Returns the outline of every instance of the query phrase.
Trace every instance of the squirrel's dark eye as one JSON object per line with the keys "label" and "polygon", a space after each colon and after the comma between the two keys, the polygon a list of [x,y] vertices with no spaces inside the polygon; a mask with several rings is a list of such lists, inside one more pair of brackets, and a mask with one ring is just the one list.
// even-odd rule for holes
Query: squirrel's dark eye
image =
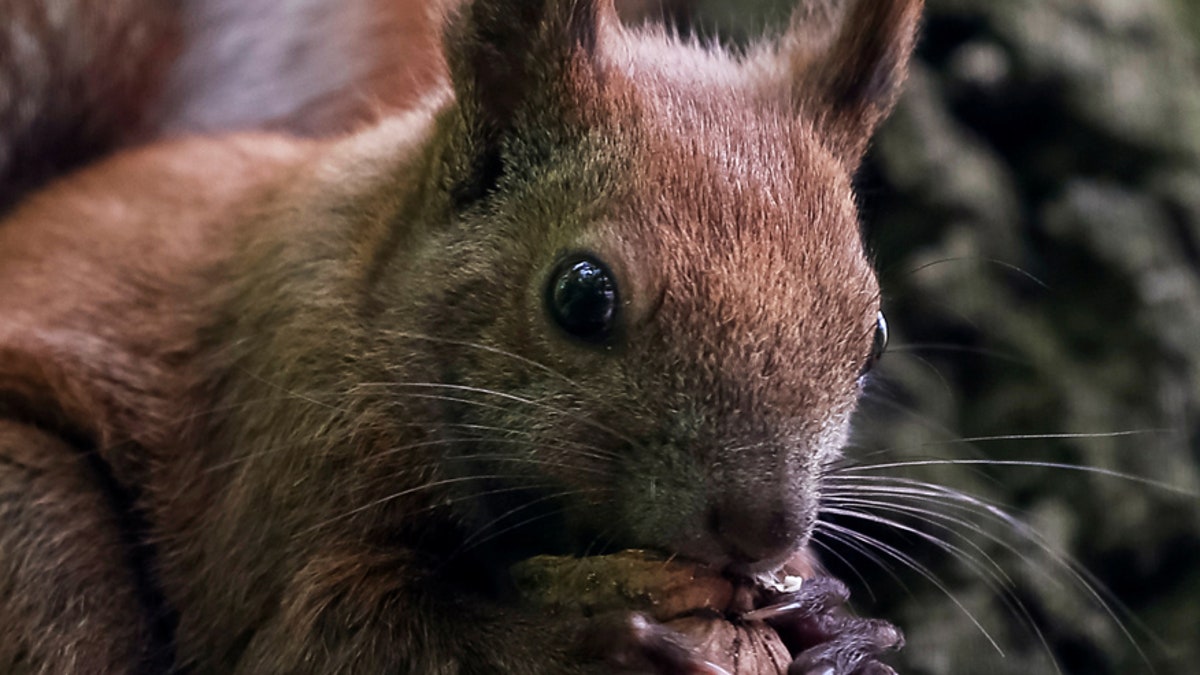
{"label": "squirrel's dark eye", "polygon": [[612,335],[618,303],[618,296],[615,281],[610,271],[601,262],[589,257],[571,258],[558,266],[551,278],[546,300],[550,314],[558,325],[569,334],[580,340],[597,343],[607,341]]}
{"label": "squirrel's dark eye", "polygon": [[877,321],[873,339],[872,350],[868,360],[863,369],[862,374],[865,374],[872,369],[877,362],[882,358],[887,348],[889,340],[889,333],[887,321],[883,313],[880,311],[877,315]]}

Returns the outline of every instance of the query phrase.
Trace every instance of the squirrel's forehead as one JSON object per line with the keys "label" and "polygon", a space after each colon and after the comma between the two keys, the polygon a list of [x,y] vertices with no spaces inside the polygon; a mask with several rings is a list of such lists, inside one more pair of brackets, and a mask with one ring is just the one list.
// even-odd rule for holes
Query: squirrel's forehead
{"label": "squirrel's forehead", "polygon": [[854,255],[861,255],[859,226],[849,172],[820,147],[807,147],[800,130],[793,134],[800,137],[785,144],[769,138],[790,132],[776,128],[762,132],[711,134],[704,138],[686,135],[661,136],[655,141],[640,146],[627,185],[628,193],[618,201],[625,205],[624,217],[640,224],[646,238],[666,247],[704,248],[719,259],[742,248],[770,247],[781,259],[814,255],[817,251],[832,248],[831,254],[841,252],[849,241]]}
{"label": "squirrel's forehead", "polygon": [[[726,102],[710,105],[688,100],[672,115],[646,121],[635,132],[621,135],[625,153],[634,159],[632,168],[647,189],[658,186],[675,191],[681,197],[692,199],[700,192],[723,197],[745,194],[753,199],[760,195],[770,201],[777,210],[819,197],[818,192],[834,190],[848,197],[851,191],[848,171],[824,145],[813,127],[804,119],[769,106],[756,109],[744,104]],[[742,199],[724,200],[728,204],[742,203]]]}

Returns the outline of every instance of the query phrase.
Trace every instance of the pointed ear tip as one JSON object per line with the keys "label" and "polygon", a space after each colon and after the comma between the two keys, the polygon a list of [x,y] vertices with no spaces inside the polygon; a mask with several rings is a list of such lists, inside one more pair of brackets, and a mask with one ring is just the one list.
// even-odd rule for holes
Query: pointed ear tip
{"label": "pointed ear tip", "polygon": [[888,117],[899,99],[909,72],[925,4],[924,0],[857,0],[848,8],[851,13],[842,17],[837,42],[822,64],[822,78],[808,84],[825,89],[816,95],[817,104],[828,107],[824,118],[838,153],[848,165],[857,166],[868,147],[870,139],[884,119]]}

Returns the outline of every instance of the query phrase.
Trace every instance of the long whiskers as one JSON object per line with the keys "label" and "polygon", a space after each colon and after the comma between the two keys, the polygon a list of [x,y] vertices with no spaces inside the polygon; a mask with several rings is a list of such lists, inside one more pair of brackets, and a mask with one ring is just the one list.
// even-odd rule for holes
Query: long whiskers
{"label": "long whiskers", "polygon": [[1016,274],[1030,281],[1042,289],[1048,291],[1052,288],[1041,279],[1030,272],[1017,265],[999,259],[983,256],[958,256],[931,261],[908,270],[907,275],[912,276],[937,266],[957,262],[981,262],[992,265]]}
{"label": "long whiskers", "polygon": [[[941,485],[905,477],[874,475],[875,471],[911,467],[946,465],[1025,467],[1086,472],[1104,477],[1130,481],[1190,497],[1196,496],[1187,490],[1140,477],[1100,468],[1050,462],[989,460],[914,460],[832,468],[824,480],[828,489],[823,496],[831,505],[824,512],[865,520],[921,537],[962,560],[974,569],[978,561],[970,556],[947,547],[953,545],[939,537],[899,523],[895,519],[867,512],[880,512],[912,517],[921,524],[951,531],[956,538],[969,541],[956,527],[985,538],[1022,559],[1028,559],[1008,540],[982,525],[933,507],[979,516],[1002,527],[1004,531],[1032,544],[1068,575],[1072,582],[1108,616],[1133,647],[1146,665],[1150,667],[1150,660],[1126,623],[1131,620],[1146,634],[1157,640],[1115,596],[1077,561],[1060,552],[1032,527],[988,500]],[[1044,635],[1021,603],[1009,603],[1035,632],[1053,660],[1053,654]],[[1055,575],[1036,566],[1031,566],[1039,575],[1053,583],[1061,583]],[[1004,575],[1005,586],[1011,585],[1011,579]],[[976,568],[986,582],[988,577]],[[997,564],[988,556],[992,568]],[[1011,594],[999,593],[1001,598]]]}
{"label": "long whiskers", "polygon": [[517,474],[471,474],[473,475],[455,476],[427,481],[421,484],[396,491],[385,496],[349,509],[338,515],[324,520],[314,525],[297,532],[297,536],[305,536],[334,524],[370,510],[378,508],[400,499],[426,491],[489,480],[504,481],[519,481],[526,480],[528,476]]}
{"label": "long whiskers", "polygon": [[[1061,671],[1043,631],[1035,623],[1027,607],[1014,593],[1015,584],[999,563],[980,546],[941,520],[964,526],[965,521],[951,517],[946,517],[927,509],[908,509],[903,506],[883,501],[857,498],[834,497],[829,500],[838,506],[823,507],[822,512],[875,523],[916,536],[964,562],[1007,607],[1021,618],[1033,631],[1050,656],[1056,671]],[[904,524],[894,519],[881,516],[870,511],[880,511],[906,515],[917,514],[934,518],[929,523],[960,540],[975,553],[971,553],[945,539]],[[967,527],[972,531],[987,535],[978,527]]]}
{"label": "long whiskers", "polygon": [[[427,389],[440,389],[458,392],[478,394],[541,409],[554,414],[565,416],[571,416],[570,412],[540,400],[531,399],[505,392],[479,387],[465,385],[430,382],[383,382],[358,384],[360,388],[379,387],[390,389],[416,388]],[[631,437],[608,426],[586,417],[576,417],[577,421],[584,425],[603,432],[613,437],[623,441],[634,447],[639,447],[639,443]]]}
{"label": "long whiskers", "polygon": [[549,374],[571,385],[581,391],[586,393],[588,389],[581,384],[558,371],[538,361],[495,347],[475,342],[445,338],[406,331],[393,331],[386,332],[386,336],[432,342],[441,344],[465,347],[506,357]]}
{"label": "long whiskers", "polygon": [[[855,541],[841,536],[836,533],[825,531],[822,535],[856,551],[873,562],[878,567],[891,577],[898,585],[911,595],[911,591],[901,578],[894,572],[889,564],[869,549]],[[826,554],[841,562],[859,581],[867,592],[872,602],[877,601],[877,597],[862,571],[850,564],[849,560],[835,548],[815,537],[809,540]]]}
{"label": "long whiskers", "polygon": [[[862,473],[902,468],[929,466],[977,466],[1042,468],[1085,473],[1123,480],[1191,498],[1200,498],[1199,494],[1185,488],[1119,471],[1098,467],[1057,462],[1026,460],[958,459],[921,459],[863,465],[849,466],[838,470],[844,474]],[[1051,436],[1061,438],[1097,437],[1113,437],[1131,435],[1138,432],[1117,432],[1095,436],[1082,436],[1071,434]],[[1040,439],[1045,436],[977,437],[974,442],[997,440],[1027,439],[1031,438]]]}
{"label": "long whiskers", "polygon": [[937,588],[961,610],[1000,655],[1004,656],[1004,651],[990,633],[974,615],[963,604],[945,583],[928,567],[897,548],[877,538],[834,523],[818,520],[816,527],[817,532],[834,532],[868,545],[891,557],[903,565],[913,570],[925,578]]}
{"label": "long whiskers", "polygon": [[542,503],[569,496],[599,492],[599,488],[569,490],[550,494],[527,502],[508,511],[481,527],[479,531],[467,538],[450,557],[456,557],[463,554],[472,549],[480,547],[510,532],[522,528],[540,520],[557,517],[561,515],[559,511],[553,509],[545,512],[539,513],[500,529],[494,529],[483,536],[479,535],[518,512],[533,508]]}

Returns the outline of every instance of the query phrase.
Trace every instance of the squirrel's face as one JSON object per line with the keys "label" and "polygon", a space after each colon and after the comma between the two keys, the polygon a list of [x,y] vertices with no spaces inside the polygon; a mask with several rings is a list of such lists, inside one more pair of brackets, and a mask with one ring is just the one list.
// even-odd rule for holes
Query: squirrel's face
{"label": "squirrel's face", "polygon": [[[444,468],[458,483],[475,542],[520,531],[561,551],[647,546],[749,571],[777,566],[806,541],[815,518],[822,467],[837,456],[878,336],[879,292],[861,243],[850,175],[899,81],[917,2],[865,2],[828,44],[829,56],[768,50],[742,60],[657,36],[625,34],[604,8],[585,2],[539,16],[519,37],[527,53],[509,56],[504,16],[461,16],[448,48],[457,101],[440,117],[433,182],[447,199],[432,211],[449,220],[432,229],[421,275],[396,282],[421,299],[406,328],[433,341],[428,373],[440,423],[433,432],[456,441],[439,446]],[[880,33],[863,42],[859,28]]]}
{"label": "squirrel's face", "polygon": [[[607,545],[659,548],[718,563],[778,563],[805,540],[815,516],[820,470],[840,450],[876,332],[879,292],[862,247],[847,171],[802,125],[762,110],[742,117],[748,126],[714,127],[703,136],[648,115],[640,126],[591,133],[501,185],[447,233],[447,248],[464,241],[439,276],[454,281],[421,333],[450,335],[465,345],[443,348],[438,379],[456,388],[447,415],[476,432],[454,450],[476,459],[451,462],[461,473],[487,476],[477,492],[498,492],[478,525],[500,530],[532,518],[547,531],[565,528],[577,550]],[[564,517],[558,525],[538,506],[524,508],[531,497]],[[717,125],[734,111],[705,110],[716,119],[696,122]],[[508,489],[520,486],[532,488],[518,498]]]}

